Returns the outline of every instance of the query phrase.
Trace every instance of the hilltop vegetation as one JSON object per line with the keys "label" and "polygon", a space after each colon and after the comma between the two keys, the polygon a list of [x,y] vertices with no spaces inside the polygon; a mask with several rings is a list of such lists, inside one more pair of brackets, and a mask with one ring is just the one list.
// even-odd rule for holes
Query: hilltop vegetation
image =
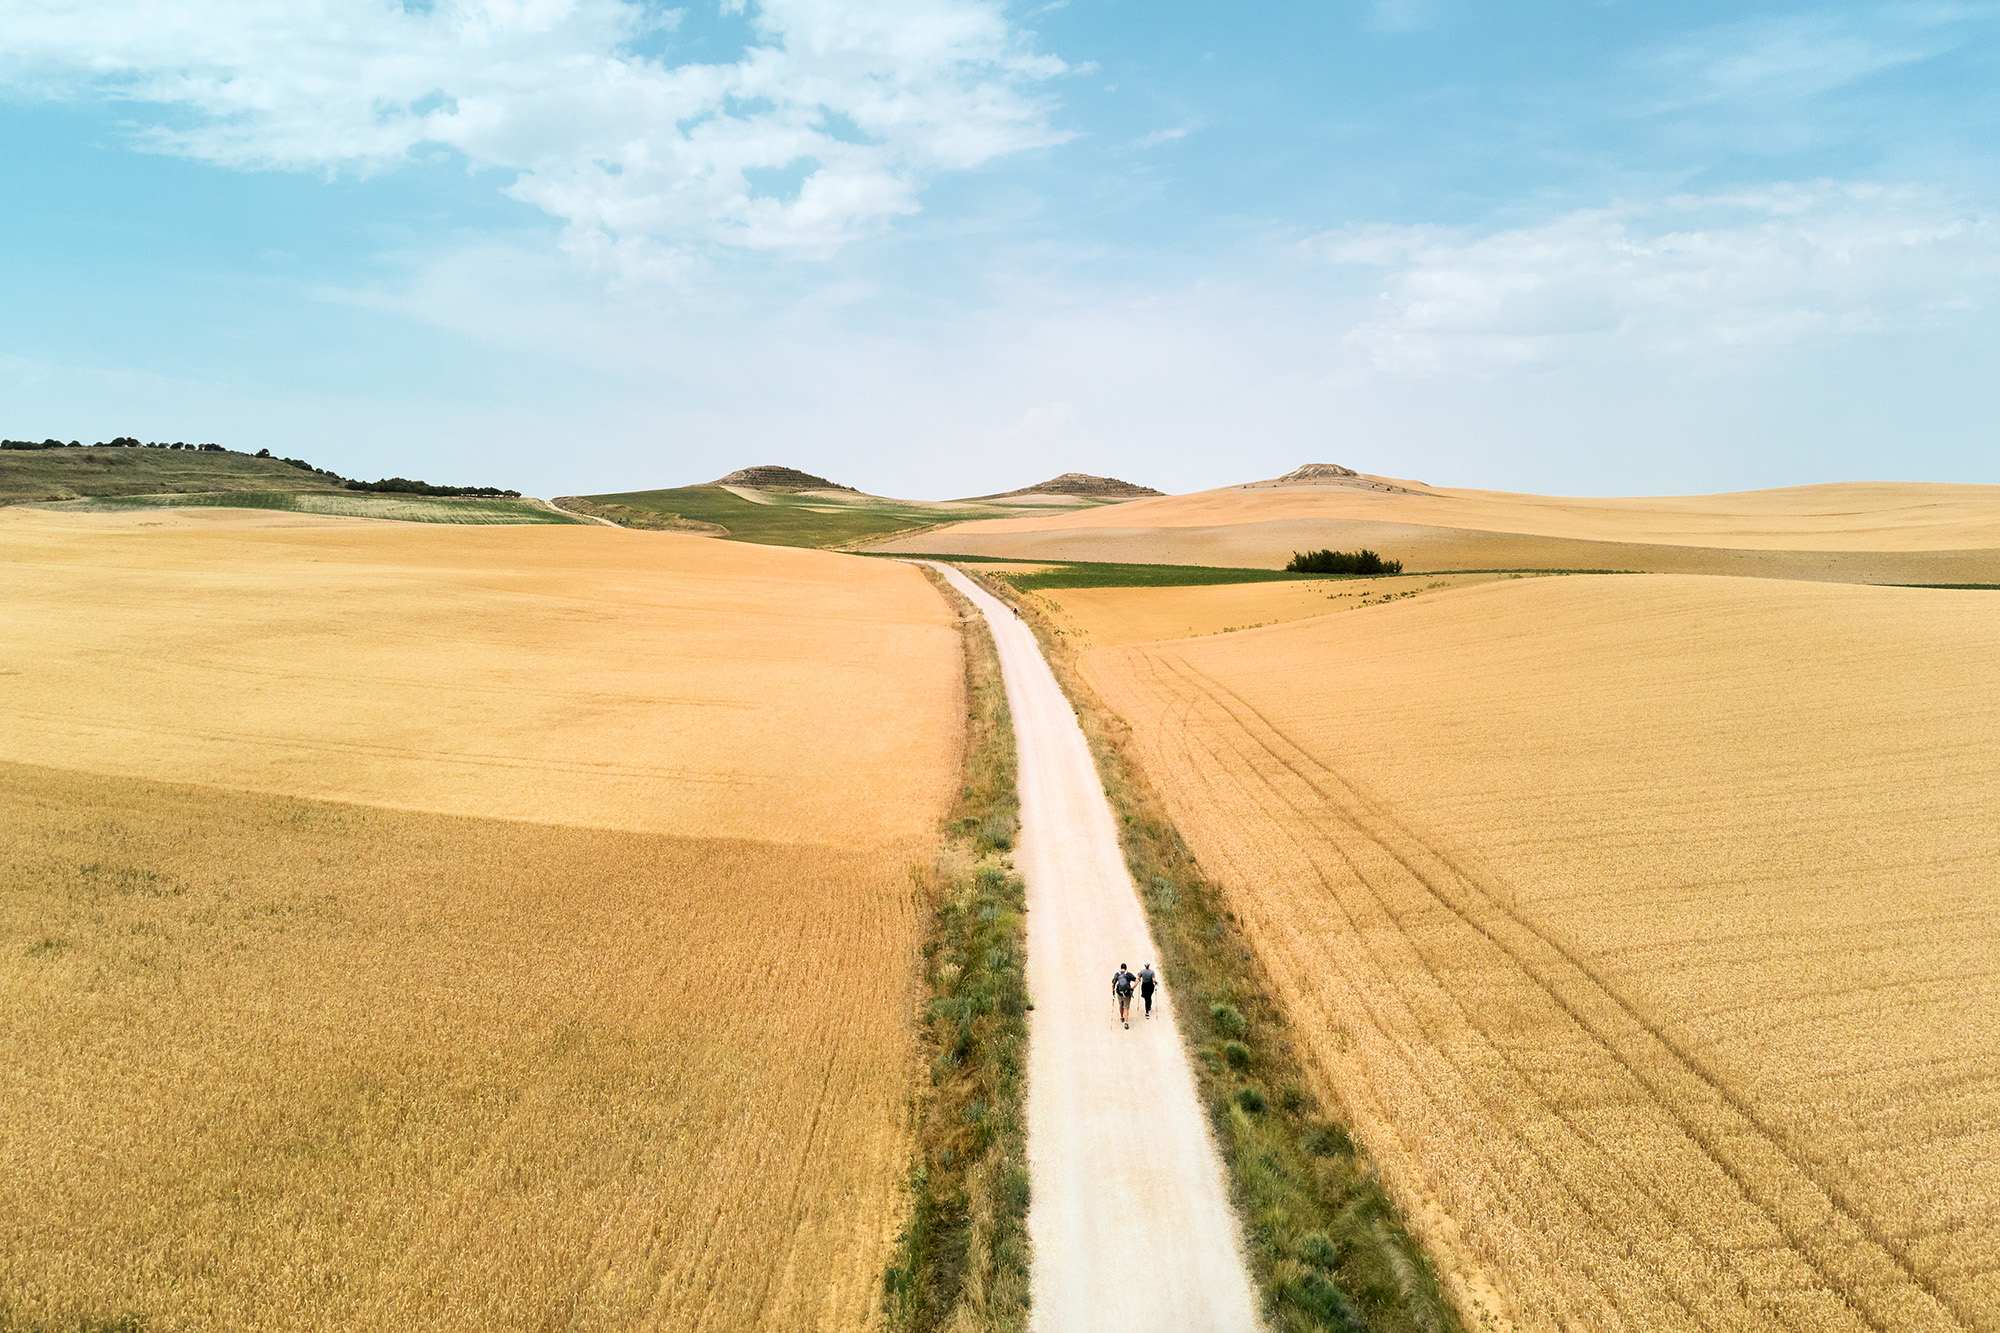
{"label": "hilltop vegetation", "polygon": [[86,498],[52,504],[66,512],[126,512],[204,508],[249,509],[331,516],[449,524],[582,524],[587,520],[551,510],[535,503],[511,498],[431,496],[369,487],[352,490],[238,491]]}
{"label": "hilltop vegetation", "polygon": [[978,497],[983,500],[999,500],[1016,497],[1042,495],[1073,496],[1117,500],[1163,495],[1161,491],[1115,478],[1070,472],[1040,483],[995,495]]}
{"label": "hilltop vegetation", "polygon": [[8,441],[0,455],[0,503],[69,502],[84,510],[211,507],[258,509],[421,522],[567,524],[583,521],[520,500],[518,491],[486,486],[450,486],[395,476],[371,482],[349,479],[299,458],[233,452],[212,444],[147,444],[123,436],[101,447]]}
{"label": "hilltop vegetation", "polygon": [[92,497],[235,491],[327,491],[341,488],[343,479],[298,461],[217,449],[125,447],[0,450],[0,503]]}
{"label": "hilltop vegetation", "polygon": [[757,465],[736,470],[712,484],[720,486],[733,485],[767,491],[801,491],[820,490],[843,491],[860,494],[855,488],[839,484],[819,476],[781,465]]}

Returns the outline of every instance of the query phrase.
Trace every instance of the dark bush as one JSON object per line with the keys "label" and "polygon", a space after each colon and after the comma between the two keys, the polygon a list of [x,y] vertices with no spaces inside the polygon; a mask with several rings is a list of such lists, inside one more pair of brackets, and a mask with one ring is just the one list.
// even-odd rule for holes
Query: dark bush
{"label": "dark bush", "polygon": [[1241,1042],[1231,1040],[1225,1043],[1223,1050],[1224,1057],[1231,1067],[1241,1070],[1247,1067],[1251,1056],[1249,1048]]}
{"label": "dark bush", "polygon": [[374,482],[350,481],[345,483],[347,489],[365,492],[414,494],[445,497],[465,497],[518,498],[521,492],[491,487],[467,487],[435,485],[421,481],[398,477],[389,477]]}
{"label": "dark bush", "polygon": [[1309,1152],[1320,1157],[1350,1157],[1355,1155],[1355,1146],[1346,1131],[1337,1125],[1322,1124],[1309,1131],[1304,1139],[1304,1145]]}
{"label": "dark bush", "polygon": [[1301,553],[1295,552],[1285,572],[1332,575],[1378,575],[1403,573],[1403,566],[1400,560],[1385,560],[1376,552],[1365,548],[1357,552],[1339,552],[1323,549]]}
{"label": "dark bush", "polygon": [[1219,1002],[1211,1005],[1211,1017],[1218,1030],[1228,1037],[1240,1037],[1247,1032],[1248,1022],[1240,1012],[1231,1005]]}
{"label": "dark bush", "polygon": [[1252,1114],[1260,1114],[1267,1110],[1268,1104],[1266,1097],[1260,1090],[1254,1087],[1244,1087],[1236,1094],[1235,1101],[1243,1110]]}

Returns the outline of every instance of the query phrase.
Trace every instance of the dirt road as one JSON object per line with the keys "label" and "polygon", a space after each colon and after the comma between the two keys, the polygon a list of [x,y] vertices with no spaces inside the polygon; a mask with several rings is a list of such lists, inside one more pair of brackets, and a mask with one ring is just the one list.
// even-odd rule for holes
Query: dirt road
{"label": "dirt road", "polygon": [[1260,1327],[1220,1162],[1198,1104],[1191,1069],[1172,1017],[1173,976],[1148,1021],[1136,999],[1129,1031],[1118,1023],[1110,981],[1118,964],[1159,963],[1121,853],[1115,823],[1081,729],[1028,628],[1004,605],[952,568],[934,565],[988,617],[999,652],[1019,751],[1022,833],[1014,861],[1028,883],[1028,978],[1032,1000],[1026,1138],[1033,1189],[1028,1224],[1033,1251],[1031,1328],[1037,1333],[1096,1333],[1107,1326],[1173,1330],[1177,1333],[1247,1333]]}

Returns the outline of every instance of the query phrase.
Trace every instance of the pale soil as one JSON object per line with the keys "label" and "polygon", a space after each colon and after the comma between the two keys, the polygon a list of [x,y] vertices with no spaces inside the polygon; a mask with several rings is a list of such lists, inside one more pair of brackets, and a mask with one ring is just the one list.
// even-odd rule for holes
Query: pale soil
{"label": "pale soil", "polygon": [[1031,1328],[1040,1333],[1093,1333],[1107,1327],[1211,1333],[1249,1333],[1260,1326],[1219,1159],[1198,1104],[1192,1073],[1173,1018],[1174,978],[1166,975],[1151,1018],[1120,1026],[1109,983],[1118,963],[1158,965],[1144,916],[1125,866],[1115,823],[1082,731],[1029,630],[1003,605],[955,570],[938,566],[957,589],[979,606],[992,628],[1005,680],[1018,751],[1022,830],[1014,862],[1027,881],[1027,967],[1031,996],[1026,1140],[1033,1185],[1028,1224],[1033,1251]]}
{"label": "pale soil", "polygon": [[1080,526],[1103,530],[1218,527],[1284,521],[1380,523],[1559,538],[1568,540],[1774,551],[1939,551],[2000,548],[2000,486],[1914,483],[1845,483],[1704,496],[1611,498],[1562,497],[1428,487],[1404,481],[1415,493],[1317,485],[1231,487],[1184,495],[1139,499],[1077,515],[990,520],[967,528],[967,533],[1033,533]]}
{"label": "pale soil", "polygon": [[1186,587],[1048,589],[1031,594],[1054,618],[1064,632],[1075,636],[1078,647],[1099,647],[1214,634],[1284,623],[1514,576],[1496,574],[1392,575],[1359,580],[1316,580]]}
{"label": "pale soil", "polygon": [[873,1326],[901,1209],[922,907],[910,890],[958,779],[961,703],[953,619],[917,571],[885,562],[594,528],[435,529],[278,515],[118,526],[0,513],[0,751],[0,767],[0,1225],[0,1324],[71,1329],[136,1314],[148,1329],[860,1329]]}
{"label": "pale soil", "polygon": [[1596,577],[1509,581],[1262,630],[1086,653],[1084,675],[1134,728],[1143,765],[1205,867],[1220,878],[1302,1032],[1325,1094],[1343,1103],[1413,1219],[1441,1208],[1452,1225],[1427,1228],[1449,1274],[1456,1254],[1491,1273],[1523,1328],[2000,1329],[2000,991],[1989,947],[2000,925],[1991,872],[2000,861],[2000,593],[1883,589],[1733,579]]}
{"label": "pale soil", "polygon": [[949,619],[919,573],[888,562],[666,534],[555,526],[468,530],[274,515],[255,521],[174,520],[155,528],[15,510],[0,511],[0,563],[6,567],[0,669],[15,671],[0,698],[0,760],[451,813],[701,836],[761,838],[844,846],[930,835],[953,719],[939,685],[958,651]]}

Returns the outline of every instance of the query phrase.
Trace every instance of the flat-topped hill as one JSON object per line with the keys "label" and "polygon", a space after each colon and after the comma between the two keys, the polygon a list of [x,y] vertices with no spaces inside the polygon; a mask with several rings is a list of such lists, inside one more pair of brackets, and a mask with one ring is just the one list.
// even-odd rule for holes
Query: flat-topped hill
{"label": "flat-topped hill", "polygon": [[206,451],[141,447],[83,447],[34,450],[0,449],[0,504],[39,500],[231,491],[291,492],[340,490],[342,479],[273,457],[262,457],[225,450]]}
{"label": "flat-topped hill", "polygon": [[819,476],[781,465],[759,465],[738,469],[712,484],[724,486],[741,486],[754,489],[792,492],[818,490],[834,490],[855,492],[855,488],[839,484]]}
{"label": "flat-topped hill", "polygon": [[1117,499],[1149,497],[1164,495],[1159,490],[1114,478],[1071,472],[1034,485],[1003,493],[977,498],[988,500],[1004,499],[1023,496],[1054,495]]}

